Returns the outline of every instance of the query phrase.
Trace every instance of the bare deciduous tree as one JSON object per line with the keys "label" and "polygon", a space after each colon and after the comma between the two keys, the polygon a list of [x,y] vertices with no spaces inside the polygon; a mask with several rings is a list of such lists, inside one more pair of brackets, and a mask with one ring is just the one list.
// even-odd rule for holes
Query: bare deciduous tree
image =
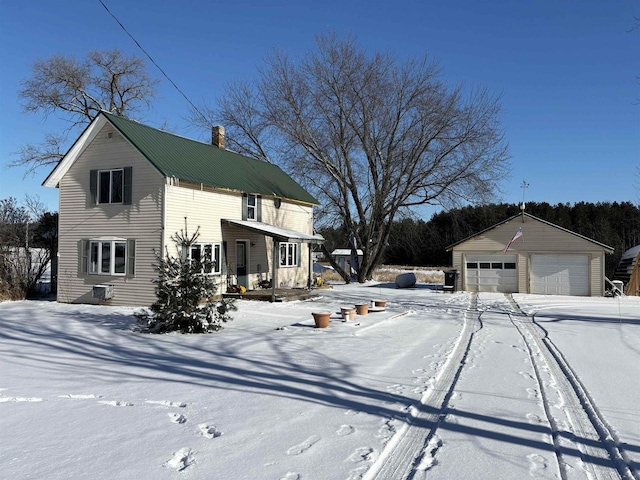
{"label": "bare deciduous tree", "polygon": [[499,184],[508,172],[508,150],[499,120],[500,100],[482,88],[466,93],[462,85],[451,89],[440,80],[441,69],[426,58],[399,61],[391,54],[375,53],[370,55],[352,38],[341,40],[333,36],[319,36],[316,49],[297,62],[277,50],[268,58],[254,86],[243,84],[232,86],[222,102],[220,116],[234,140],[245,151],[279,164],[311,190],[323,204],[323,220],[335,224],[344,224],[352,239],[353,248],[361,248],[364,254],[358,275],[359,282],[370,278],[375,266],[381,262],[392,221],[413,207],[425,204],[455,205],[464,202],[482,203],[491,200],[499,190]]}
{"label": "bare deciduous tree", "polygon": [[35,293],[39,281],[50,267],[50,263],[57,249],[57,216],[45,211],[44,206],[37,197],[26,197],[25,206],[20,206],[14,198],[0,199],[0,299],[22,299],[31,294]]}
{"label": "bare deciduous tree", "polygon": [[[122,116],[130,116],[149,106],[154,94],[156,83],[146,72],[143,60],[135,56],[127,56],[119,50],[91,51],[85,60],[79,61],[74,58],[55,55],[45,60],[38,60],[34,63],[31,76],[23,81],[19,95],[24,101],[25,111],[46,116],[55,113],[61,113],[63,118],[71,124],[66,133],[76,128],[86,126],[102,109]],[[11,162],[9,166],[27,166],[27,173],[31,173],[40,166],[53,164],[60,160],[64,153],[63,147],[67,140],[66,135],[57,135],[49,134],[42,143],[23,146],[17,158]]]}

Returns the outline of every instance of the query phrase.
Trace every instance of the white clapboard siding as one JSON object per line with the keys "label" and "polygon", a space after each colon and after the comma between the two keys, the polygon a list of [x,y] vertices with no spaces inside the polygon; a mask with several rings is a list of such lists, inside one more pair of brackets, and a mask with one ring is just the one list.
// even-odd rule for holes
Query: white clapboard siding
{"label": "white clapboard siding", "polygon": [[[176,253],[175,244],[170,238],[185,228],[189,234],[199,231],[198,243],[221,243],[226,240],[226,258],[229,268],[223,268],[223,272],[235,273],[236,240],[246,240],[248,244],[249,289],[258,281],[271,279],[272,251],[272,238],[232,225],[225,225],[223,235],[222,219],[242,220],[242,194],[238,192],[225,191],[180,181],[180,186],[166,185],[165,232],[164,240],[171,255]],[[275,207],[274,198],[262,197],[262,222],[308,234],[313,234],[313,214],[312,207],[282,199],[279,209]],[[301,244],[301,266],[278,269],[278,284],[294,287],[306,287],[308,276],[309,244]],[[223,274],[218,283],[224,287],[228,278]]]}

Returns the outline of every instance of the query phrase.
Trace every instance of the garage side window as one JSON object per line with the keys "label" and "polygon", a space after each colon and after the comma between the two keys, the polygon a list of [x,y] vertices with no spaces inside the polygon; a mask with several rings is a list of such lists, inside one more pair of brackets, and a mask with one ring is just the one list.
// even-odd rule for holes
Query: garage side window
{"label": "garage side window", "polygon": [[512,270],[516,269],[516,263],[511,262],[508,262],[504,263],[504,269],[508,269]]}
{"label": "garage side window", "polygon": [[478,267],[478,263],[476,262],[467,262],[466,265],[467,269],[477,269]]}

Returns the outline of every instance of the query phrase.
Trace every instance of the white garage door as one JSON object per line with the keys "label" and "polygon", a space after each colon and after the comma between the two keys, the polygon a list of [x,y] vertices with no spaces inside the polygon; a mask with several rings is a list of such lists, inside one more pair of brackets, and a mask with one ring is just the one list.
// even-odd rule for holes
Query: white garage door
{"label": "white garage door", "polygon": [[588,256],[584,255],[531,255],[531,293],[539,294],[562,295],[588,296],[590,291],[589,286],[589,263]]}
{"label": "white garage door", "polygon": [[513,293],[518,291],[517,282],[516,255],[467,255],[465,259],[465,277],[466,281],[465,290],[477,292],[494,292]]}

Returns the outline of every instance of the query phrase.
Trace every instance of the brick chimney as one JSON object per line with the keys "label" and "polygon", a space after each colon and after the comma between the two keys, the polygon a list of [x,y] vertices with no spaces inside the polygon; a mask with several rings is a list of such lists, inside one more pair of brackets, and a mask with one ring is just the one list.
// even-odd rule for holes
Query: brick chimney
{"label": "brick chimney", "polygon": [[223,126],[212,126],[212,144],[220,148],[225,149],[225,131]]}

